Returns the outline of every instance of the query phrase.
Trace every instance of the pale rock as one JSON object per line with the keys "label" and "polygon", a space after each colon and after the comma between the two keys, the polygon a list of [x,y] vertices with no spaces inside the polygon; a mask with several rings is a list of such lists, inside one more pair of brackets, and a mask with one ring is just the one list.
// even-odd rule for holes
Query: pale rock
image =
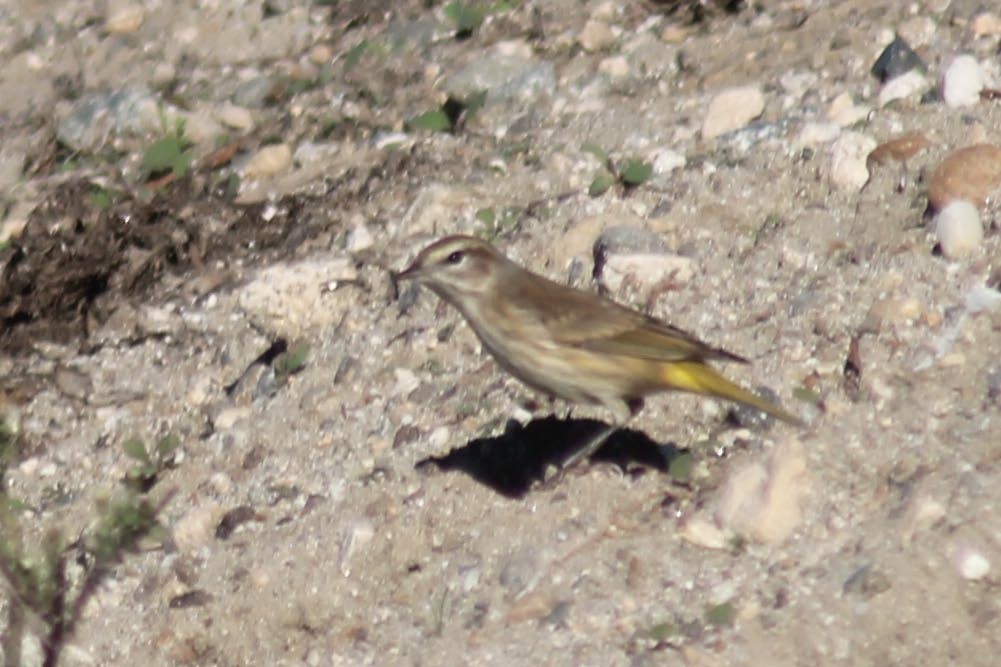
{"label": "pale rock", "polygon": [[406,395],[411,393],[420,385],[420,381],[414,372],[407,368],[394,368],[395,385],[392,393],[399,395]]}
{"label": "pale rock", "polygon": [[755,85],[749,85],[729,89],[717,94],[710,103],[706,111],[702,126],[702,139],[708,140],[741,128],[762,114],[765,106],[765,97],[760,87]]}
{"label": "pale rock", "polygon": [[942,97],[948,107],[955,108],[976,105],[980,100],[980,93],[985,85],[985,77],[980,65],[976,58],[970,55],[960,55],[953,59],[945,71],[942,82]]}
{"label": "pale rock", "polygon": [[214,146],[218,139],[223,133],[223,128],[210,112],[204,111],[192,111],[183,115],[184,121],[184,137],[199,146]]}
{"label": "pale rock", "polygon": [[656,175],[663,176],[668,174],[676,170],[684,168],[687,162],[686,157],[682,154],[670,149],[665,149],[656,153],[652,162],[653,170]]}
{"label": "pale rock", "polygon": [[797,145],[804,146],[813,146],[830,143],[836,139],[840,134],[842,129],[839,124],[832,122],[807,122],[801,129],[796,141]]}
{"label": "pale rock", "polygon": [[232,406],[222,409],[216,416],[213,421],[213,426],[216,431],[225,431],[231,429],[240,421],[249,418],[251,411],[249,406]]}
{"label": "pale rock", "polygon": [[1001,35],[1001,16],[991,12],[982,12],[974,16],[969,25],[971,33],[974,37],[996,36]]}
{"label": "pale rock", "polygon": [[982,579],[988,575],[991,569],[991,562],[983,552],[976,548],[968,546],[959,546],[953,550],[952,560],[961,577],[969,581],[974,581]]}
{"label": "pale rock", "polygon": [[453,233],[458,232],[456,221],[472,219],[475,211],[488,204],[481,193],[472,188],[460,185],[448,185],[441,183],[433,183],[422,189],[404,215],[402,221],[402,229],[408,234],[442,234],[446,229]]}
{"label": "pale rock", "polygon": [[308,57],[313,64],[322,66],[328,64],[333,60],[334,54],[332,47],[327,44],[316,44],[308,51]]}
{"label": "pale rock", "polygon": [[239,306],[257,325],[273,334],[296,338],[306,334],[319,334],[338,322],[343,315],[343,307],[334,307],[340,302],[334,289],[339,283],[356,281],[358,273],[352,260],[344,257],[332,257],[325,259],[312,259],[272,266],[260,270],[254,278],[240,290],[237,296]]}
{"label": "pale rock", "polygon": [[928,45],[935,34],[938,27],[934,19],[926,15],[912,16],[899,25],[897,31],[899,36],[913,47],[922,47]]}
{"label": "pale rock", "polygon": [[135,32],[142,24],[145,18],[145,10],[141,4],[128,2],[110,2],[105,15],[105,27],[110,34],[126,34]]}
{"label": "pale rock", "polygon": [[611,27],[603,21],[592,19],[587,21],[579,34],[577,39],[580,44],[586,51],[593,52],[603,50],[608,48],[614,44],[616,37],[615,33]]}
{"label": "pale rock", "polygon": [[888,81],[881,87],[878,97],[878,104],[882,107],[894,101],[922,95],[931,86],[928,79],[919,69],[912,69],[907,72]]}
{"label": "pale rock", "polygon": [[877,145],[876,140],[868,135],[852,131],[847,131],[840,135],[831,146],[831,160],[830,177],[833,184],[840,189],[857,191],[861,189],[869,179],[869,172],[867,166],[867,158],[869,154]]}
{"label": "pale rock", "polygon": [[348,577],[351,573],[351,562],[357,551],[371,542],[375,534],[375,528],[371,520],[366,518],[361,518],[350,522],[342,531],[339,546],[338,566],[343,576]]}
{"label": "pale rock", "polygon": [[350,253],[357,253],[362,252],[370,248],[374,245],[374,239],[368,227],[364,225],[358,225],[350,230],[347,235],[346,248]]}
{"label": "pale rock", "polygon": [[605,58],[598,64],[598,70],[613,80],[623,79],[628,75],[630,70],[628,62],[625,56],[617,55]]}
{"label": "pale rock", "polygon": [[29,217],[37,206],[36,202],[21,201],[14,204],[3,221],[0,225],[0,245],[20,236],[27,225]]}
{"label": "pale rock", "polygon": [[291,165],[293,152],[289,145],[284,143],[265,146],[258,150],[248,161],[243,170],[245,177],[249,179],[260,178],[266,178],[287,171]]}
{"label": "pale rock", "polygon": [[728,541],[723,531],[711,521],[699,516],[692,516],[683,520],[678,529],[678,534],[683,540],[700,547],[711,549],[723,549],[727,547]]}
{"label": "pale rock", "polygon": [[828,119],[843,128],[853,125],[866,119],[872,109],[864,105],[856,104],[851,94],[845,91],[834,98],[829,105],[826,115]]}
{"label": "pale rock", "polygon": [[213,501],[207,501],[190,509],[174,524],[172,532],[175,544],[181,552],[191,553],[207,543],[214,537],[215,529],[224,513],[223,508],[217,503]]}
{"label": "pale rock", "polygon": [[764,462],[751,462],[731,471],[724,484],[716,508],[716,519],[718,523],[740,534],[765,543],[780,543],[790,536],[802,519],[800,504],[810,485],[807,464],[802,444],[797,441],[789,441],[779,445],[772,451]]}
{"label": "pale rock", "polygon": [[428,439],[428,441],[432,448],[439,450],[447,445],[450,438],[450,429],[446,426],[439,426],[432,431]]}
{"label": "pale rock", "polygon": [[937,214],[935,228],[936,236],[942,251],[943,255],[951,259],[956,259],[969,255],[978,249],[983,239],[983,227],[977,207],[973,204],[964,200],[954,200],[949,203]]}
{"label": "pale rock", "polygon": [[645,292],[665,283],[684,284],[691,280],[695,272],[693,260],[689,257],[664,253],[619,253],[610,255],[605,259],[601,272],[600,279],[603,286],[615,294],[626,285],[633,286]]}
{"label": "pale rock", "polygon": [[230,128],[242,131],[248,131],[254,128],[254,121],[250,110],[226,101],[217,111],[217,117],[222,124]]}

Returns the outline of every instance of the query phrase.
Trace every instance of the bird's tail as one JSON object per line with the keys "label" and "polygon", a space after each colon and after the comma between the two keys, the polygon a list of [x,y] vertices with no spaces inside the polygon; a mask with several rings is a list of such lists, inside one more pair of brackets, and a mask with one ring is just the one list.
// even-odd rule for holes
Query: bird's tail
{"label": "bird's tail", "polygon": [[670,388],[730,400],[753,407],[788,423],[799,426],[804,425],[801,420],[777,405],[750,392],[732,382],[704,363],[695,361],[666,362],[662,368],[661,380]]}

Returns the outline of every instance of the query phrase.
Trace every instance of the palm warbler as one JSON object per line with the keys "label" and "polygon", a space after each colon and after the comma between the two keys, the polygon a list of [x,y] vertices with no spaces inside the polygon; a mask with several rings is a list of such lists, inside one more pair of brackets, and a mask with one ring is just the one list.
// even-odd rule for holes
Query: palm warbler
{"label": "palm warbler", "polygon": [[523,269],[483,240],[467,236],[449,236],[430,244],[396,279],[415,279],[459,310],[485,347],[504,369],[532,388],[571,402],[600,405],[610,410],[616,423],[588,444],[567,465],[571,465],[596,451],[616,426],[623,426],[640,406],[643,397],[660,391],[681,390],[743,403],[792,424],[802,425],[800,420],[778,406],[738,386],[706,364],[713,359],[747,363],[744,358],[706,344],[686,332],[596,294],[570,288]]}

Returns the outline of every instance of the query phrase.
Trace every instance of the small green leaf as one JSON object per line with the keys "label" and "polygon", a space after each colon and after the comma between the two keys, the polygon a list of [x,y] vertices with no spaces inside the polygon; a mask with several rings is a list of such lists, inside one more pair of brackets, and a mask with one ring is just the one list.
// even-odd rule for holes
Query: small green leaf
{"label": "small green leaf", "polygon": [[630,160],[621,171],[621,180],[627,187],[634,187],[642,184],[648,180],[652,173],[652,165],[638,160]]}
{"label": "small green leaf", "polygon": [[487,97],[488,91],[482,90],[468,97],[465,101],[465,116],[467,120],[470,118],[482,108],[485,103]]}
{"label": "small green leaf", "polygon": [[142,170],[148,174],[156,174],[174,169],[183,152],[179,138],[170,134],[153,143],[145,152],[142,161]]}
{"label": "small green leaf", "polygon": [[650,627],[647,632],[650,638],[658,642],[662,642],[667,640],[678,633],[678,629],[675,624],[668,622],[661,622]]}
{"label": "small green leaf", "polygon": [[483,6],[471,4],[467,4],[455,0],[444,8],[444,13],[446,17],[452,21],[456,29],[456,37],[462,39],[470,36],[472,32],[481,25],[486,15],[486,10]]}
{"label": "small green leaf", "polygon": [[358,63],[368,47],[368,40],[363,40],[347,51],[343,59],[343,70],[348,71]]}
{"label": "small green leaf", "polygon": [[815,405],[819,405],[821,402],[821,398],[820,394],[813,390],[804,386],[793,389],[793,396],[798,400]]}
{"label": "small green leaf", "polygon": [[706,613],[706,621],[713,625],[721,627],[727,627],[732,625],[736,615],[736,607],[730,602],[726,602],[709,608]]}
{"label": "small green leaf", "polygon": [[143,442],[138,439],[132,439],[127,441],[123,445],[123,450],[126,455],[142,463],[150,463],[151,460]]}
{"label": "small green leaf", "polygon": [[421,114],[407,121],[406,126],[411,130],[426,130],[440,132],[446,132],[451,130],[452,126],[447,114],[441,109],[435,109]]}
{"label": "small green leaf", "polygon": [[89,194],[91,205],[97,210],[102,211],[111,207],[113,200],[111,192],[107,189],[98,187],[93,189]]}
{"label": "small green leaf", "polygon": [[670,461],[669,468],[669,473],[672,478],[678,481],[687,481],[691,478],[693,467],[693,458],[690,452],[685,452],[677,455]]}
{"label": "small green leaf", "polygon": [[173,434],[168,434],[159,440],[156,447],[157,456],[159,461],[163,462],[167,460],[180,445],[180,438]]}
{"label": "small green leaf", "polygon": [[615,178],[611,173],[606,170],[600,170],[593,180],[589,188],[589,195],[593,197],[599,197],[615,184]]}
{"label": "small green leaf", "polygon": [[276,377],[282,379],[299,371],[304,367],[310,350],[309,346],[305,343],[301,343],[279,356],[274,362],[273,366]]}
{"label": "small green leaf", "polygon": [[488,226],[492,226],[496,220],[496,214],[492,208],[481,208],[476,212],[475,217],[481,222]]}

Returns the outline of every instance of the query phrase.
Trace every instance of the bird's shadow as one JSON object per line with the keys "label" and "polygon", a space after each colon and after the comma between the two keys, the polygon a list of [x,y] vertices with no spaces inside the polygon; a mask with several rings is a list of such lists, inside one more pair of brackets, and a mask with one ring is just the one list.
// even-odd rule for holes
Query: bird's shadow
{"label": "bird's shadow", "polygon": [[[535,482],[544,482],[548,466],[560,466],[609,424],[593,419],[565,419],[550,416],[533,420],[524,426],[514,420],[510,420],[500,436],[474,439],[442,456],[423,459],[416,464],[416,468],[426,470],[432,467],[444,471],[462,471],[501,494],[513,498],[523,497]],[[668,471],[672,461],[680,452],[673,443],[659,444],[640,431],[624,428],[614,431],[591,458],[578,464],[584,466],[598,462],[612,463],[626,473],[640,466],[664,472]]]}

